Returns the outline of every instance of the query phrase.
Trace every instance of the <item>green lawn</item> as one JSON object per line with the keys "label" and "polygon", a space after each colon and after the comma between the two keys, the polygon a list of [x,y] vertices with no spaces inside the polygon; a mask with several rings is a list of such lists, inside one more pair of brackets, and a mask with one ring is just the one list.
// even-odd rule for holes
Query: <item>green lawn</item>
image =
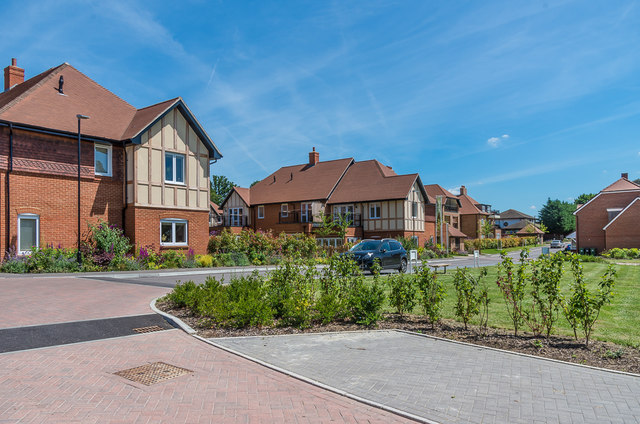
{"label": "green lawn", "polygon": [[[592,334],[592,338],[640,348],[640,266],[616,266],[618,276],[614,289],[615,294],[611,304],[604,306]],[[489,315],[489,326],[513,329],[513,325],[508,315],[503,297],[496,284],[497,266],[489,267],[489,273],[484,279],[488,285],[491,301]],[[443,311],[443,318],[456,319],[454,311],[456,294],[453,284],[453,270],[446,274],[439,274],[438,277],[444,282],[446,289],[446,296]],[[608,265],[601,263],[584,263],[584,274],[590,289],[597,287],[600,277],[605,271]],[[572,329],[561,314],[555,332],[564,335],[573,336]],[[571,271],[566,264],[562,282],[563,292],[568,294],[572,276]],[[387,305],[384,311],[393,312],[392,308]],[[422,313],[418,305],[413,313]],[[528,288],[526,298],[530,298]],[[471,322],[477,324],[477,318]],[[384,275],[381,281],[386,282]],[[524,330],[529,331],[525,324]],[[478,273],[477,269],[471,272]]]}

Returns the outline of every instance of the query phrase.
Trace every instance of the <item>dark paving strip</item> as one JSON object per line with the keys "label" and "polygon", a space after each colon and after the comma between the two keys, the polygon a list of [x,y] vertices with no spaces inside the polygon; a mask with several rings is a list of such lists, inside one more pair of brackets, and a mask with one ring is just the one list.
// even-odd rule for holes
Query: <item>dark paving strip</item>
{"label": "dark paving strip", "polygon": [[85,321],[80,321],[65,323],[12,328],[6,329],[0,329],[0,353],[81,342],[138,334],[132,329],[153,326],[158,326],[165,330],[174,328],[159,315],[154,314],[136,316],[113,318]]}
{"label": "dark paving strip", "polygon": [[[128,279],[108,277],[78,277],[85,279],[103,281],[126,284],[135,284],[140,285],[162,287],[171,288],[175,287],[176,283],[163,282],[153,281],[146,281],[143,279]],[[151,276],[146,278],[152,278]]]}

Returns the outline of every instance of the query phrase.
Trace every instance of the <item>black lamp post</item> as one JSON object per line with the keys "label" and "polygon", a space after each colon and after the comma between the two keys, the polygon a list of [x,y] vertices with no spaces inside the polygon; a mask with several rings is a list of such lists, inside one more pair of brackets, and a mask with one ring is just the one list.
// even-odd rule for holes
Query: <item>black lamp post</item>
{"label": "black lamp post", "polygon": [[89,116],[78,114],[77,113],[78,127],[77,151],[78,157],[78,172],[77,185],[78,183],[77,192],[78,197],[77,202],[77,212],[78,216],[77,221],[77,258],[78,266],[80,267],[82,262],[80,249],[81,241],[81,120],[85,119],[89,119]]}

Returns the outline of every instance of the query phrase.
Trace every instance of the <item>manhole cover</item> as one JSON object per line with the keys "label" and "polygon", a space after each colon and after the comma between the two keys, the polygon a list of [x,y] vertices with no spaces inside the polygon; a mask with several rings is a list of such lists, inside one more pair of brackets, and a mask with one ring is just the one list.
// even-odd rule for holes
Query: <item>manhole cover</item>
{"label": "manhole cover", "polygon": [[159,331],[163,331],[165,329],[161,327],[156,325],[155,326],[151,326],[138,328],[135,328],[132,330],[138,333],[147,333]]}
{"label": "manhole cover", "polygon": [[114,374],[125,378],[148,386],[157,383],[175,378],[185,374],[192,373],[193,371],[161,362],[156,362],[141,366],[116,372]]}

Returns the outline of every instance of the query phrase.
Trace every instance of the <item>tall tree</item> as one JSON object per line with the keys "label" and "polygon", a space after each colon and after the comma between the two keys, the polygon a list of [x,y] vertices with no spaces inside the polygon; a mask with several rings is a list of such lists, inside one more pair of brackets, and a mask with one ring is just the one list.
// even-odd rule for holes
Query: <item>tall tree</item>
{"label": "tall tree", "polygon": [[574,200],[574,204],[578,205],[579,204],[585,204],[597,195],[594,193],[584,193],[580,195]]}
{"label": "tall tree", "polygon": [[235,185],[235,184],[224,176],[220,175],[212,175],[211,180],[210,195],[211,201],[219,205],[220,205],[225,198]]}
{"label": "tall tree", "polygon": [[252,182],[250,186],[251,187],[252,187],[261,181],[262,180],[257,180],[253,182]]}
{"label": "tall tree", "polygon": [[540,211],[539,216],[542,222],[547,228],[549,233],[556,234],[567,234],[575,230],[575,218],[572,213],[577,209],[575,204],[559,200],[551,200],[550,197]]}

